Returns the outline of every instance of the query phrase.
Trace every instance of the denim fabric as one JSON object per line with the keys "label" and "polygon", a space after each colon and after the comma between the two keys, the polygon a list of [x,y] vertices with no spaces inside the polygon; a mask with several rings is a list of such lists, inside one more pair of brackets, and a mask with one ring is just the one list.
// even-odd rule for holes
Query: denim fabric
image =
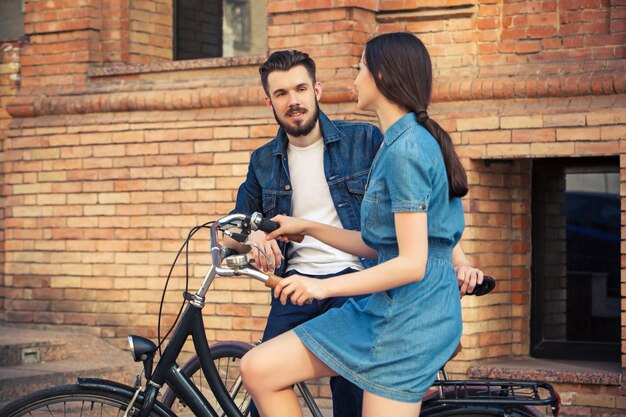
{"label": "denim fabric", "polygon": [[[268,340],[281,334],[307,321],[324,313],[333,308],[341,307],[350,297],[336,297],[323,300],[315,300],[310,304],[306,304],[302,306],[293,305],[290,301],[284,306],[280,303],[280,299],[272,298],[272,306],[262,340]],[[333,417],[360,417],[362,406],[362,390],[341,376],[330,378],[330,384],[333,400]],[[321,279],[354,272],[352,268],[337,273],[312,277]],[[259,417],[258,412],[252,403],[251,412],[251,417]],[[300,274],[296,271],[290,271],[286,275]],[[359,299],[364,297],[353,297]]]}
{"label": "denim fabric", "polygon": [[[350,230],[359,230],[361,222],[360,207],[364,194],[366,181],[372,161],[383,139],[381,132],[374,126],[368,123],[356,122],[330,121],[326,115],[320,111],[320,125],[324,142],[324,170],[333,202],[343,227]],[[235,207],[231,213],[251,214],[256,211],[261,212],[267,219],[279,214],[292,215],[291,199],[292,193],[287,158],[288,138],[281,127],[276,138],[252,153],[245,182],[240,186]],[[284,275],[287,259],[275,273],[280,276]],[[374,262],[368,259],[360,259],[365,267],[373,266]],[[281,243],[281,249],[286,257],[286,245]]]}
{"label": "denim fabric", "polygon": [[391,126],[385,134],[384,142],[375,158],[362,205],[362,223],[363,239],[368,245],[377,248],[380,262],[396,257],[398,253],[393,212],[428,212],[428,239],[441,239],[443,244],[454,246],[460,239],[464,226],[464,218],[461,199],[449,199],[447,172],[439,145],[429,132],[417,122],[414,113],[409,113]]}
{"label": "denim fabric", "polygon": [[460,238],[464,227],[463,210],[459,199],[450,199],[446,171],[439,145],[429,132],[417,123],[415,114],[409,113],[391,126],[385,134],[385,140],[374,161],[362,207],[362,235],[365,242],[376,250],[381,263],[398,256],[398,247],[394,221],[394,212],[426,212],[428,229],[428,256],[424,277],[418,281],[373,294],[360,300],[349,300],[343,306],[302,324],[293,330],[301,340],[317,357],[342,376],[369,392],[394,400],[408,402],[419,402],[432,383],[439,368],[444,365],[458,345],[462,331],[460,298],[451,256],[452,250]]}

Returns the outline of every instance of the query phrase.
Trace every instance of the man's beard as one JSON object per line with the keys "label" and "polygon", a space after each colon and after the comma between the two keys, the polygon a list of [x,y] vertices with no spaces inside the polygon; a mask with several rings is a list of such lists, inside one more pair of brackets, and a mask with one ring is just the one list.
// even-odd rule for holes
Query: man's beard
{"label": "man's beard", "polygon": [[[302,121],[296,121],[296,126],[293,126],[281,120],[274,109],[272,107],[276,121],[285,131],[288,135],[296,137],[305,136],[309,134],[315,127],[319,118],[319,106],[316,100],[314,113],[309,121],[303,123]],[[291,113],[298,112],[304,114],[308,113],[308,110],[299,106],[292,106],[286,113],[285,117],[288,117]]]}

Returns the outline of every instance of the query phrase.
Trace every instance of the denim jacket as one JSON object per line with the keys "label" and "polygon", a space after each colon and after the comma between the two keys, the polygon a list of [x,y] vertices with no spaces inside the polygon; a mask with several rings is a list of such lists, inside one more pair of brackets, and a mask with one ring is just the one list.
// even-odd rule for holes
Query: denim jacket
{"label": "denim jacket", "polygon": [[[369,123],[357,122],[330,121],[326,115],[320,111],[319,120],[324,143],[324,170],[332,199],[343,227],[350,230],[360,230],[360,208],[370,167],[383,138],[379,129]],[[235,208],[231,213],[251,214],[256,211],[261,212],[267,219],[279,214],[292,215],[292,193],[287,158],[288,137],[281,127],[275,139],[257,149],[252,153],[245,182],[239,187]],[[287,262],[286,254],[287,244],[279,244],[286,261],[274,272],[280,276],[284,274]],[[376,261],[362,258],[361,261],[365,267],[372,266]]]}

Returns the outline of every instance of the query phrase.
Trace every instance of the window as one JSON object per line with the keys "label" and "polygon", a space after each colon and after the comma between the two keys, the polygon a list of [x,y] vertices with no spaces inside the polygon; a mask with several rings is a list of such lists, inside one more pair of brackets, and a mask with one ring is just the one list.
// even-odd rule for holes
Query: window
{"label": "window", "polygon": [[531,356],[559,359],[601,360],[620,361],[621,332],[620,321],[620,256],[621,226],[619,158],[578,158],[574,159],[551,159],[535,161],[533,165],[532,200],[532,281]]}
{"label": "window", "polygon": [[176,60],[180,60],[217,57],[228,57],[244,55],[265,54],[267,49],[266,40],[267,17],[265,0],[175,0],[175,31],[174,56]]}
{"label": "window", "polygon": [[24,14],[25,10],[24,5],[24,0],[0,0],[0,39],[18,38],[24,35]]}

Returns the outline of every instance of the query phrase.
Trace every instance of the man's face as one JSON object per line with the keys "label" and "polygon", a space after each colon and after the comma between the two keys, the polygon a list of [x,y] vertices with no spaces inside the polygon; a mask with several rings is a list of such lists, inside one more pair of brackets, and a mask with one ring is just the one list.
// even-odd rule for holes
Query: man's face
{"label": "man's face", "polygon": [[318,82],[314,87],[312,80],[304,66],[298,65],[287,71],[272,71],[268,76],[269,97],[266,97],[266,104],[272,108],[277,122],[289,135],[297,137],[304,136],[311,132],[317,124],[319,113],[318,101],[321,96],[321,87]]}

